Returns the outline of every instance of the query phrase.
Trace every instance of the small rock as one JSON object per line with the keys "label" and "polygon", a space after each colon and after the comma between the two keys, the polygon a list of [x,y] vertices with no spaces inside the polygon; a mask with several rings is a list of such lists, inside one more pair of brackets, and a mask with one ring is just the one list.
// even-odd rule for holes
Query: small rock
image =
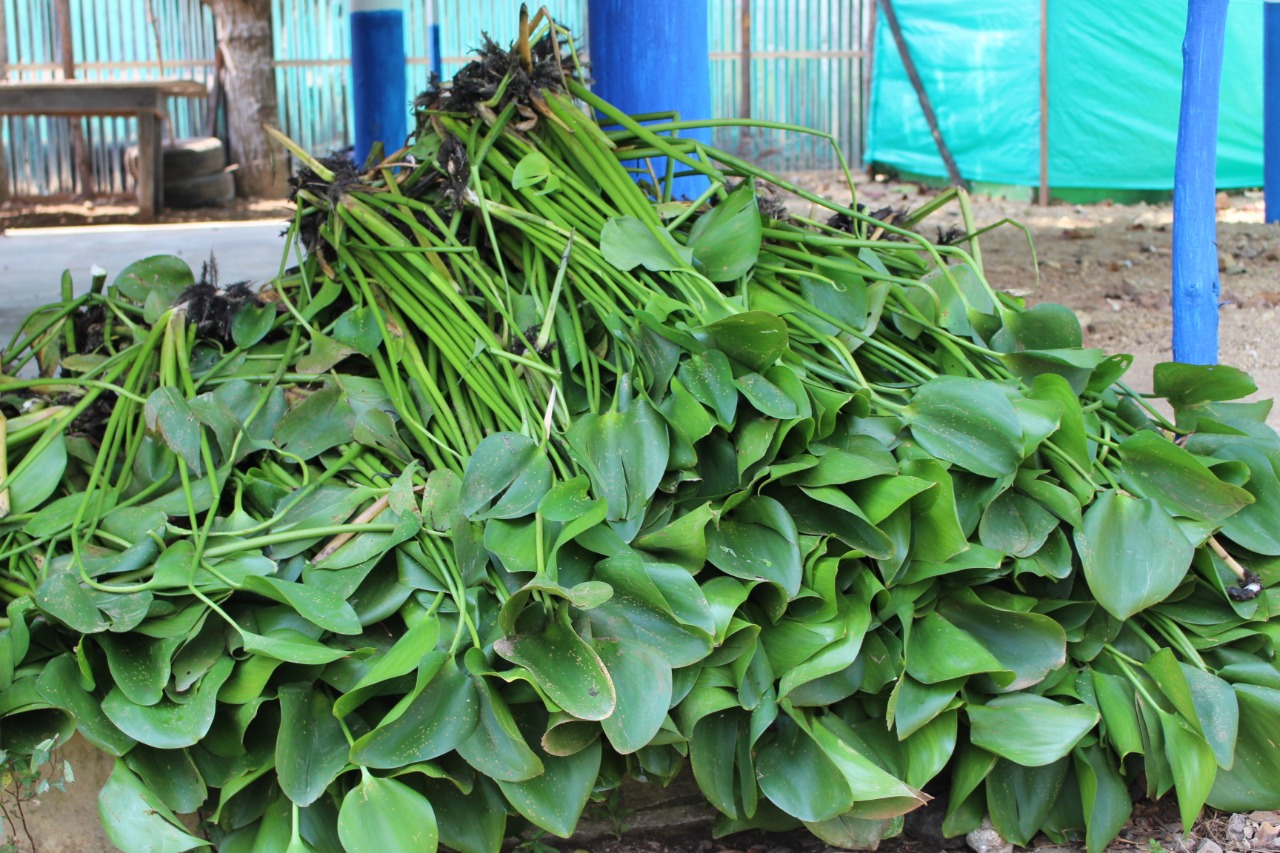
{"label": "small rock", "polygon": [[1229,817],[1226,829],[1226,837],[1228,841],[1237,844],[1247,843],[1249,837],[1253,835],[1251,822],[1245,814],[1235,813]]}
{"label": "small rock", "polygon": [[993,826],[989,818],[984,818],[980,827],[972,831],[965,836],[966,843],[976,853],[1012,853],[1013,844],[1005,840]]}
{"label": "small rock", "polygon": [[1280,825],[1275,824],[1268,821],[1264,821],[1259,824],[1253,842],[1254,847],[1269,847],[1273,848],[1280,847],[1278,840],[1280,837]]}
{"label": "small rock", "polygon": [[1196,850],[1196,853],[1224,853],[1223,848],[1217,843],[1211,839],[1204,839]]}

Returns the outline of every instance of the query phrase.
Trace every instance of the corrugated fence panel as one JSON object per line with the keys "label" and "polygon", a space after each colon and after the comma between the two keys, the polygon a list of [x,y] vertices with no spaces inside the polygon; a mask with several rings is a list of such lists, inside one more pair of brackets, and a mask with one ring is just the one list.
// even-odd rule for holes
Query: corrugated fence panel
{"label": "corrugated fence panel", "polygon": [[[831,134],[850,163],[860,162],[863,62],[865,19],[871,0],[749,0],[751,21],[750,66],[750,118],[797,125]],[[716,145],[739,153],[776,172],[836,168],[839,162],[829,142],[819,137],[767,129],[718,128],[714,136]],[[713,107],[717,118],[742,117],[742,26],[743,0],[710,0]]]}
{"label": "corrugated fence panel", "polygon": [[[751,13],[750,114],[753,118],[796,124],[832,134],[851,163],[860,160],[865,16],[871,0],[749,0]],[[348,0],[272,0],[276,69],[282,128],[308,150],[321,154],[349,147],[352,110],[349,83]],[[77,75],[89,79],[142,79],[161,75],[208,81],[213,72],[214,30],[211,12],[197,0],[151,0],[158,24],[160,51],[143,0],[71,0]],[[78,191],[68,120],[45,117],[0,118],[0,132],[12,195],[37,195]],[[479,45],[482,30],[504,46],[518,34],[519,0],[438,0],[444,75],[455,74]],[[9,80],[55,79],[61,76],[53,8],[49,0],[0,0],[7,27]],[[772,129],[716,129],[715,144],[742,154],[776,172],[834,168],[838,161],[827,140]],[[741,115],[741,31],[742,0],[708,0],[714,117],[729,118]],[[136,124],[131,119],[94,117],[80,121],[94,157],[95,190],[100,193],[131,193],[134,183],[124,167],[124,150],[136,142]],[[430,67],[430,0],[405,0],[409,99],[427,87]],[[169,105],[175,134],[180,137],[203,134],[206,105],[200,100],[176,99]],[[575,33],[585,33],[587,0],[560,0],[547,4],[557,21]]]}
{"label": "corrugated fence panel", "polygon": [[[212,74],[213,22],[211,13],[197,0],[150,0],[159,32],[159,54],[155,29],[148,20],[145,3],[134,0],[70,0],[73,54],[77,78],[91,80],[127,80],[178,77],[206,82]],[[76,193],[82,191],[72,155],[71,121],[77,121],[89,147],[96,194],[132,194],[135,183],[125,166],[125,150],[137,142],[137,120],[120,117],[92,117],[77,119],[36,116],[0,118],[0,132],[11,194],[23,196]],[[60,80],[62,67],[53,4],[45,0],[0,0],[0,11],[5,15],[8,46],[8,79],[16,81]],[[170,132],[176,139],[204,134],[206,104],[202,99],[181,99],[169,101]]]}

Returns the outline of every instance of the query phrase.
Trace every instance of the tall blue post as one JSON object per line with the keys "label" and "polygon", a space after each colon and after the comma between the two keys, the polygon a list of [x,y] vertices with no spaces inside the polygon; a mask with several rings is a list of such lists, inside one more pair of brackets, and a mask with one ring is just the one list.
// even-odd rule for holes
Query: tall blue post
{"label": "tall blue post", "polygon": [[430,65],[432,73],[438,78],[443,78],[439,13],[438,0],[430,0],[428,5],[429,19],[429,35]]}
{"label": "tall blue post", "polygon": [[[628,114],[678,111],[682,120],[711,119],[708,4],[683,0],[592,0],[588,5],[588,48],[595,93]],[[709,186],[703,177],[676,179],[673,196],[695,198]],[[680,132],[709,144],[712,136],[709,129]],[[654,162],[654,168],[660,179],[667,164]]]}
{"label": "tall blue post", "polygon": [[388,154],[403,146],[408,133],[407,124],[410,107],[407,95],[403,0],[351,0],[351,57],[355,155],[356,164],[363,164],[376,142],[382,142]]}
{"label": "tall blue post", "polygon": [[1218,358],[1218,316],[1220,284],[1218,275],[1215,202],[1216,186],[1216,147],[1219,113],[1219,98],[1228,0],[1190,0],[1186,33],[1183,48],[1184,67],[1175,164],[1172,297],[1173,319],[1173,354],[1176,361],[1198,364],[1215,364]]}
{"label": "tall blue post", "polygon": [[1269,0],[1264,5],[1264,160],[1265,222],[1270,223],[1280,222],[1280,0]]}

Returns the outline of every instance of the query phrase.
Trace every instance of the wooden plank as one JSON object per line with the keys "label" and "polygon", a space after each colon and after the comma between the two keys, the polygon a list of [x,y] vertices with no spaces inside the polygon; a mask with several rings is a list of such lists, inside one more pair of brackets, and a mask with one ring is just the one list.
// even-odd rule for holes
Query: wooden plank
{"label": "wooden plank", "polygon": [[138,124],[139,152],[137,186],[139,217],[143,222],[154,222],[157,211],[163,209],[162,193],[163,189],[163,171],[162,148],[159,131],[160,124],[157,114],[144,112],[138,115]]}
{"label": "wooden plank", "polygon": [[[87,143],[79,120],[72,117],[69,121],[69,127],[74,161],[79,187],[79,196],[92,199],[94,187],[94,176]],[[76,72],[69,0],[55,0],[54,7],[62,75],[65,80],[75,80]]]}
{"label": "wooden plank", "polygon": [[[739,54],[740,96],[738,111],[739,118],[747,119],[751,118],[752,74],[752,35],[751,0],[740,0],[740,38],[741,42]],[[739,130],[738,153],[739,157],[747,157],[750,145],[750,130],[744,127]]]}

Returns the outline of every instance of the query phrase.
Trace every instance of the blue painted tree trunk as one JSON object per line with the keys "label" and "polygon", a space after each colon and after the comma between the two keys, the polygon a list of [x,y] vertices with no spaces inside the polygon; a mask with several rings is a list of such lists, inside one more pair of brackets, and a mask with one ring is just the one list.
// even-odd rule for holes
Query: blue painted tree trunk
{"label": "blue painted tree trunk", "polygon": [[[685,0],[591,0],[589,4],[588,42],[594,91],[602,98],[629,114],[678,111],[682,120],[711,119],[708,7],[705,3],[690,3]],[[673,197],[697,198],[709,185],[704,177],[676,179]],[[710,144],[710,129],[681,132],[680,136],[691,136]],[[654,161],[654,170],[661,178],[667,164]]]}
{"label": "blue painted tree trunk", "polygon": [[407,94],[403,4],[402,0],[351,0],[351,62],[355,157],[356,164],[363,164],[376,142],[382,142],[388,154],[400,148],[406,140],[410,106]]}
{"label": "blue painted tree trunk", "polygon": [[1265,222],[1270,223],[1280,222],[1280,0],[1270,0],[1264,4],[1264,148]]}
{"label": "blue painted tree trunk", "polygon": [[1228,0],[1190,0],[1186,34],[1183,46],[1184,70],[1175,167],[1173,246],[1173,352],[1175,361],[1198,364],[1215,364],[1218,358],[1218,317],[1220,285],[1218,276],[1215,201],[1216,146],[1219,112],[1219,98]]}

